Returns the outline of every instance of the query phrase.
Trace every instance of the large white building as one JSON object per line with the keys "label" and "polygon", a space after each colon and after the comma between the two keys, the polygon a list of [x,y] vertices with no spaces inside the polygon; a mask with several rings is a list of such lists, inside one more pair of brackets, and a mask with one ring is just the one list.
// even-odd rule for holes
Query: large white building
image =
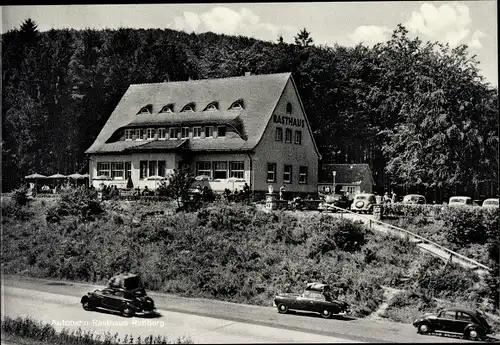
{"label": "large white building", "polygon": [[318,163],[320,157],[297,88],[290,73],[251,75],[217,79],[130,85],[93,144],[86,152],[90,157],[89,170],[91,183],[96,187],[103,183],[125,188],[130,175],[135,188],[152,188],[157,182],[147,181],[150,176],[166,176],[185,163],[196,176],[207,175],[210,179],[204,182],[217,192],[227,188],[240,190],[246,182],[254,192],[266,192],[271,184],[277,190],[284,185],[287,192],[313,194],[317,192]]}

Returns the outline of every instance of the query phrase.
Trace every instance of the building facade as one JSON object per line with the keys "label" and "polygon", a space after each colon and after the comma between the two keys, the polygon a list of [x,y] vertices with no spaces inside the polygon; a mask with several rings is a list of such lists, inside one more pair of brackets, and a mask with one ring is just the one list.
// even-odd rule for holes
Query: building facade
{"label": "building facade", "polygon": [[317,189],[318,163],[320,156],[296,86],[290,73],[266,75],[246,75],[241,77],[132,85],[127,90],[93,144],[86,152],[90,156],[89,171],[91,183],[96,187],[105,184],[125,188],[130,177],[134,187],[156,189],[160,177],[166,177],[181,165],[187,165],[199,179],[196,184],[205,184],[215,191],[242,189],[246,182],[254,192],[266,192],[271,184],[276,191],[283,185],[288,193],[315,194]]}
{"label": "building facade", "polygon": [[[318,189],[318,193],[330,193],[333,189],[335,183],[335,191],[337,192],[341,190],[345,191],[349,198],[353,199],[355,195],[362,192],[373,193],[374,181],[371,170],[367,164],[323,164],[319,176]],[[333,172],[335,172],[335,177],[334,179]]]}

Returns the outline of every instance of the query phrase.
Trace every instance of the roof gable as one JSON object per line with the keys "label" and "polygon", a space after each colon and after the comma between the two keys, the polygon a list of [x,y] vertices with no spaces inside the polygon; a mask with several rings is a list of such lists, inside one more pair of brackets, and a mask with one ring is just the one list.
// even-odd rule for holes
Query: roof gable
{"label": "roof gable", "polygon": [[[232,112],[241,120],[247,139],[241,149],[250,149],[257,145],[273,112],[275,105],[291,75],[290,73],[278,73],[280,74],[255,75],[216,79],[197,80],[149,84],[136,84],[130,85],[91,147],[87,151],[87,153],[99,152],[105,146],[107,141],[115,131],[132,123],[136,125],[143,121],[145,126],[151,123],[151,118],[155,116],[164,117],[158,113],[165,105],[175,104],[174,114],[170,114],[165,120],[174,115],[180,118],[192,116],[205,115],[208,122],[212,113],[219,118],[221,113]],[[218,102],[220,112],[203,112],[197,114],[213,101]],[[192,102],[196,103],[196,113],[179,113],[183,106]],[[245,108],[237,110],[227,110],[236,100],[243,100]],[[140,109],[150,104],[152,105],[152,115],[137,114]],[[167,121],[165,125],[170,125]]]}
{"label": "roof gable", "polygon": [[373,183],[373,180],[371,175],[371,171],[368,164],[323,164],[320,171],[319,176],[319,183],[332,183],[333,179],[332,171],[336,171],[335,182],[338,184],[360,184],[368,173]]}

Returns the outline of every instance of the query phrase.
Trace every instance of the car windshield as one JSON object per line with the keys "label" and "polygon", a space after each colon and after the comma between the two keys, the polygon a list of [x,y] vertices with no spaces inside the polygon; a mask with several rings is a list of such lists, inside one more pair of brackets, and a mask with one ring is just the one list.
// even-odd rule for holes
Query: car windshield
{"label": "car windshield", "polygon": [[451,198],[450,203],[466,203],[466,200],[461,198],[456,198],[458,199],[452,199]]}
{"label": "car windshield", "polygon": [[499,205],[499,201],[497,200],[488,200],[483,203],[486,205]]}
{"label": "car windshield", "polygon": [[357,195],[356,200],[365,200],[368,198],[365,196],[358,196]]}

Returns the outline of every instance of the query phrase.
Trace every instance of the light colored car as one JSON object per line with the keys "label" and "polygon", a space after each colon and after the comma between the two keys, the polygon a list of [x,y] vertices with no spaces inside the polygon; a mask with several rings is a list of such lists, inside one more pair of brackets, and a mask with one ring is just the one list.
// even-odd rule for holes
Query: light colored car
{"label": "light colored car", "polygon": [[487,208],[499,208],[499,199],[497,198],[491,198],[487,199],[483,202],[482,207]]}
{"label": "light colored car", "polygon": [[376,204],[376,198],[374,194],[368,193],[361,193],[356,195],[355,196],[351,205],[351,211],[355,212],[364,213],[372,213],[373,211],[373,205]]}
{"label": "light colored car", "polygon": [[402,203],[405,204],[426,204],[426,199],[423,195],[415,194],[411,194],[404,196]]}
{"label": "light colored car", "polygon": [[449,199],[449,206],[471,206],[473,205],[472,198],[463,196],[454,196]]}

